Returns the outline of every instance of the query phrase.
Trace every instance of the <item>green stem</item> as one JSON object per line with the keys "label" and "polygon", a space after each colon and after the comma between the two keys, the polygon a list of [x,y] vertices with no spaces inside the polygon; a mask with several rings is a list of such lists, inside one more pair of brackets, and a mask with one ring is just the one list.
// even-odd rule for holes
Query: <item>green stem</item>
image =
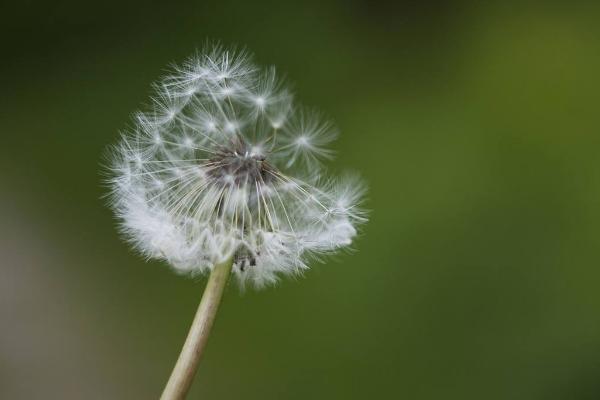
{"label": "green stem", "polygon": [[184,399],[190,388],[200,359],[203,353],[205,347],[220,304],[225,287],[232,269],[233,260],[230,259],[222,263],[215,265],[210,275],[200,303],[189,332],[178,359],[160,399],[163,400],[180,400]]}

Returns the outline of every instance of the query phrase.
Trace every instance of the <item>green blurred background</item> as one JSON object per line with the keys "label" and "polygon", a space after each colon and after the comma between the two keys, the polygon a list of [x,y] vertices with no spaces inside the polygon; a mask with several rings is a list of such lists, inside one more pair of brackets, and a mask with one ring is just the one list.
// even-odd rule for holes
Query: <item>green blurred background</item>
{"label": "green blurred background", "polygon": [[0,399],[157,399],[172,368],[203,289],[203,281],[179,278],[163,264],[143,261],[119,239],[111,211],[104,206],[100,171],[101,154],[149,95],[151,85],[172,61],[181,61],[208,38],[249,46],[261,64],[275,64],[294,82],[299,100],[332,115],[342,132],[332,170],[356,169],[369,181],[371,218],[353,251],[314,266],[305,276],[262,291],[241,293],[231,284],[190,397],[212,399],[600,399],[600,56],[600,3],[579,1],[413,2],[376,3],[369,1],[246,2],[222,1],[153,4],[149,2],[21,2],[0,6],[2,61],[0,65]]}

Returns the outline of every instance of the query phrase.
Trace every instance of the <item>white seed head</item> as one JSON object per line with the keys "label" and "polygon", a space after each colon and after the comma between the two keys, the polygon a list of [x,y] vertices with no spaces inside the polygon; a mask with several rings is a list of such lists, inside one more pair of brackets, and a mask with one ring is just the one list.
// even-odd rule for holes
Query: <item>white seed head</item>
{"label": "white seed head", "polygon": [[350,244],[357,233],[357,225],[367,220],[359,205],[365,193],[364,185],[355,177],[336,179],[322,177],[322,162],[333,155],[326,146],[337,136],[333,126],[314,111],[294,105],[291,93],[273,68],[260,69],[253,64],[248,52],[225,49],[216,45],[209,46],[189,59],[155,86],[157,91],[150,111],[136,114],[133,129],[123,134],[120,143],[113,148],[110,181],[112,205],[118,216],[124,235],[147,257],[165,260],[177,271],[194,275],[206,273],[217,263],[234,258],[234,272],[242,284],[248,282],[260,286],[276,281],[279,275],[299,273],[307,268],[307,260],[315,256],[331,253]]}

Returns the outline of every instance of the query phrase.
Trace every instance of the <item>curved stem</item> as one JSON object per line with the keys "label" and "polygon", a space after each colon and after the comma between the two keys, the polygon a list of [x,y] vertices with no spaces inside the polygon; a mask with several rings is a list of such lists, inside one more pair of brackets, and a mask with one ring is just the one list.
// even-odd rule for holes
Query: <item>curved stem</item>
{"label": "curved stem", "polygon": [[160,399],[163,400],[179,400],[184,399],[190,388],[200,359],[203,353],[205,347],[221,301],[222,296],[232,268],[233,260],[230,259],[222,263],[215,265],[210,275],[200,303],[189,332],[178,359]]}

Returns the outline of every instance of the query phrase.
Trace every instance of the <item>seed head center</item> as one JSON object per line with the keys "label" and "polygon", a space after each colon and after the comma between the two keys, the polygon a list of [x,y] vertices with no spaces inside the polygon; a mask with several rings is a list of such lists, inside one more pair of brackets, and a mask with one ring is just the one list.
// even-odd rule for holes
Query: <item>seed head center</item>
{"label": "seed head center", "polygon": [[208,175],[217,183],[223,185],[231,185],[242,186],[248,184],[253,185],[257,183],[261,185],[268,184],[273,178],[272,174],[275,172],[275,168],[266,160],[266,157],[258,146],[251,147],[244,143],[239,141],[230,146],[222,148],[213,158],[209,160]]}

